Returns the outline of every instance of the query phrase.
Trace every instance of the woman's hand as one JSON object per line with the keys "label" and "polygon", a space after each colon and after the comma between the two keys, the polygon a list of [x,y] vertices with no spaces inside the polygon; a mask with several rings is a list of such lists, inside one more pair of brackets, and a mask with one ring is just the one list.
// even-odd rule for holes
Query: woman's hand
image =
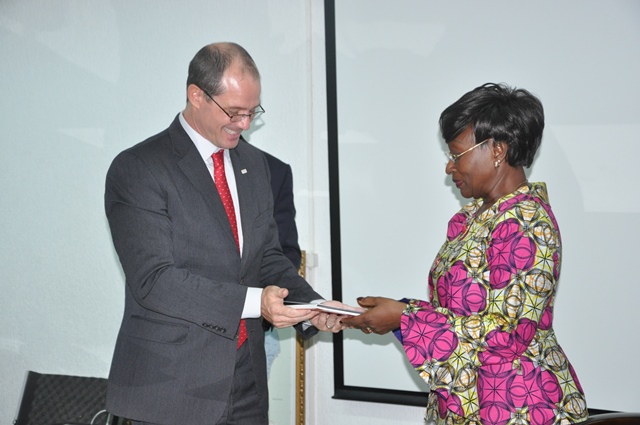
{"label": "woman's hand", "polygon": [[391,299],[382,297],[361,297],[357,299],[359,305],[368,310],[359,316],[344,318],[341,319],[342,323],[351,328],[359,329],[368,334],[372,333],[383,334],[396,329],[400,327],[401,315],[408,304]]}

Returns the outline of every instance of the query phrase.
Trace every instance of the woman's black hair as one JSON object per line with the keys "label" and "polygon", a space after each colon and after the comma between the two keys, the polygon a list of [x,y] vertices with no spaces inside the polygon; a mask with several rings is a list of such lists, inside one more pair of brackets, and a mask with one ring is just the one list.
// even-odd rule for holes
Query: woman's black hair
{"label": "woman's black hair", "polygon": [[543,107],[539,99],[526,90],[522,89],[512,88],[504,84],[487,83],[465,94],[458,100],[443,111],[439,120],[440,130],[445,142],[449,143],[470,126],[473,128],[476,144],[490,138],[496,142],[508,144],[507,159],[508,165],[529,167],[532,163],[536,152],[540,145],[544,126],[544,114]]}

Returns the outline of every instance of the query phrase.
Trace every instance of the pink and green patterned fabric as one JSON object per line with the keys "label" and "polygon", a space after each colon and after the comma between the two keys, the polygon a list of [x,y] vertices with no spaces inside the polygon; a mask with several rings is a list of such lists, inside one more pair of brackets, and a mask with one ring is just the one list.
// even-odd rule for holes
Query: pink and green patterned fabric
{"label": "pink and green patterned fabric", "polygon": [[554,300],[561,263],[561,239],[557,223],[549,205],[545,183],[530,183],[503,197],[478,217],[474,216],[482,205],[482,199],[471,202],[450,220],[446,241],[438,253],[430,271],[429,282],[430,302],[411,300],[402,317],[399,338],[411,363],[430,387],[426,419],[441,424],[567,424],[585,421],[588,415],[584,394],[574,370],[557,341],[552,325]]}

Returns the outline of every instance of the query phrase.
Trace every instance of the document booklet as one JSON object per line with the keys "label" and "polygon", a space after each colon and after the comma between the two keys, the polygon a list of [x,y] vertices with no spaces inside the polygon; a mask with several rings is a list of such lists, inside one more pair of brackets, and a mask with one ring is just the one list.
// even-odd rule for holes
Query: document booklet
{"label": "document booklet", "polygon": [[360,315],[362,312],[357,310],[349,309],[328,305],[325,303],[312,303],[292,301],[284,301],[284,305],[291,308],[300,309],[321,310],[327,312],[336,314],[356,316]]}

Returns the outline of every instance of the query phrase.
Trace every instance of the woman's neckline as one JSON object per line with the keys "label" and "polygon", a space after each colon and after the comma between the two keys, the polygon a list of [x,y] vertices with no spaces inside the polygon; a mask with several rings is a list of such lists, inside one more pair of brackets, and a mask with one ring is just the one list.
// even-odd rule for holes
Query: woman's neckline
{"label": "woman's neckline", "polygon": [[494,205],[507,196],[512,194],[518,191],[524,185],[529,183],[527,178],[517,185],[514,189],[497,198],[494,202],[490,203],[491,204],[486,203],[484,199],[482,199],[482,204],[477,211],[473,213],[473,219],[479,217],[487,211],[491,209]]}

